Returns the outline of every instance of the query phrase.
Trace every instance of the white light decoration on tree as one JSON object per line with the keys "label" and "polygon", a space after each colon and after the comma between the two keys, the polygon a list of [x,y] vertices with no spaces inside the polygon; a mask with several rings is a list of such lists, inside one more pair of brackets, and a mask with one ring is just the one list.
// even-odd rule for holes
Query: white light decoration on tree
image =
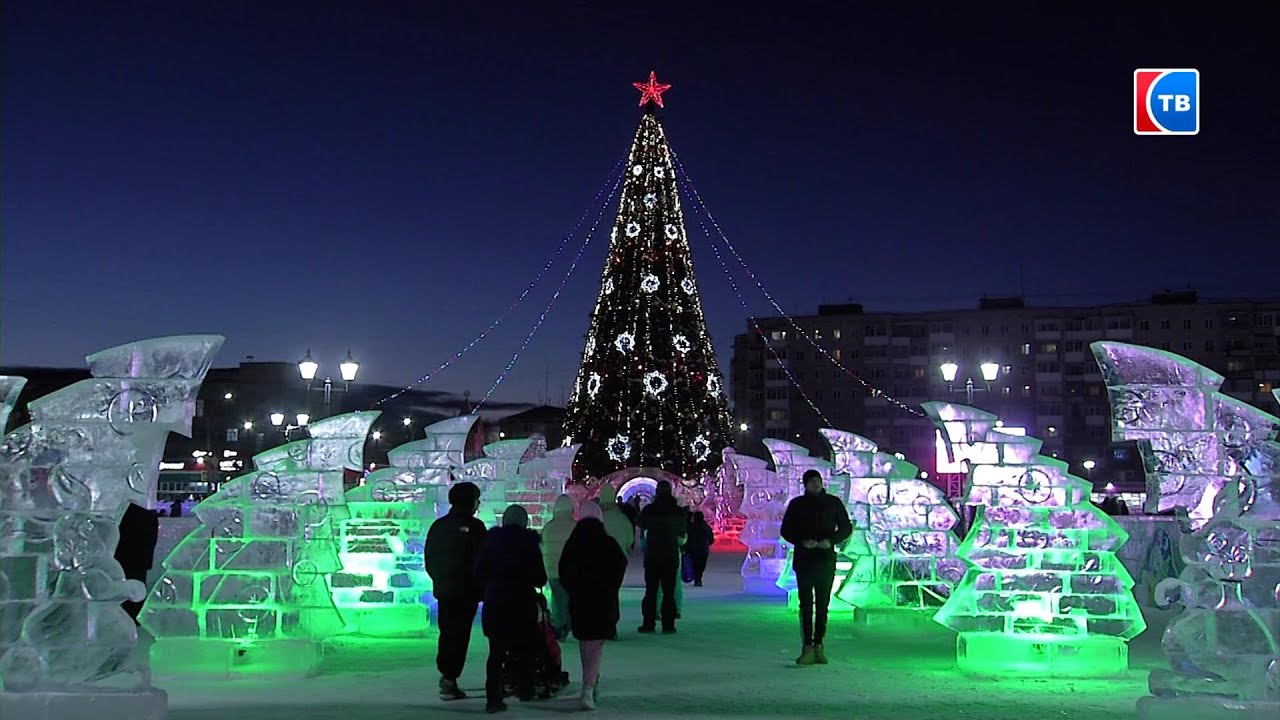
{"label": "white light decoration on tree", "polygon": [[592,373],[589,378],[587,384],[587,392],[589,396],[594,398],[601,388],[602,382],[601,376],[597,373]]}
{"label": "white light decoration on tree", "polygon": [[584,349],[584,354],[588,356],[592,355],[595,351],[596,343],[595,337],[593,336],[588,338],[586,345]]}
{"label": "white light decoration on tree", "polygon": [[605,294],[611,294],[614,290],[614,284],[612,278],[607,278],[604,285],[604,290]]}
{"label": "white light decoration on tree", "polygon": [[613,437],[608,443],[607,450],[609,457],[613,460],[619,462],[625,462],[631,453],[631,442],[629,436],[620,434]]}
{"label": "white light decoration on tree", "polygon": [[709,456],[711,448],[710,440],[704,434],[700,434],[692,440],[690,444],[690,453],[699,461],[705,460]]}
{"label": "white light decoration on tree", "polygon": [[667,224],[665,227],[665,234],[668,239],[673,240],[678,239],[678,228],[673,224]]}
{"label": "white light decoration on tree", "polygon": [[616,225],[611,229],[611,242],[617,239],[617,235],[618,229]]}
{"label": "white light decoration on tree", "polygon": [[640,234],[641,228],[637,222],[629,222],[626,227],[626,236],[632,238],[636,237]]}
{"label": "white light decoration on tree", "polygon": [[614,345],[620,351],[625,353],[631,351],[635,345],[635,338],[633,333],[628,331],[619,334],[616,339]]}
{"label": "white light decoration on tree", "polygon": [[651,396],[658,397],[667,389],[669,383],[666,377],[659,371],[650,371],[644,377],[644,381],[646,390]]}
{"label": "white light decoration on tree", "polygon": [[637,164],[632,167],[632,174],[637,177],[643,174],[644,170],[641,165]]}
{"label": "white light decoration on tree", "polygon": [[707,381],[707,393],[713,396],[718,396],[721,392],[721,381],[719,377],[715,376],[710,376]]}
{"label": "white light decoration on tree", "polygon": [[656,166],[654,169],[654,173],[655,177],[661,179],[666,177],[665,168],[661,166]]}
{"label": "white light decoration on tree", "polygon": [[646,208],[652,209],[656,206],[658,201],[656,193],[648,193],[643,197],[643,202]]}
{"label": "white light decoration on tree", "polygon": [[682,290],[687,294],[692,296],[696,290],[695,284],[692,276],[686,276],[681,283]]}
{"label": "white light decoration on tree", "polygon": [[692,349],[692,345],[688,339],[683,335],[676,335],[673,339],[673,346],[681,355],[685,355]]}
{"label": "white light decoration on tree", "polygon": [[660,286],[660,280],[655,274],[648,274],[643,278],[640,286],[643,291],[650,294],[658,290]]}

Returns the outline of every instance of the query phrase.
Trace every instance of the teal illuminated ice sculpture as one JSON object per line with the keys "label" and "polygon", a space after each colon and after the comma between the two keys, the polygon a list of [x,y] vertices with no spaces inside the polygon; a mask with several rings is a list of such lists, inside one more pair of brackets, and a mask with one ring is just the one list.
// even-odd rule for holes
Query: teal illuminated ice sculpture
{"label": "teal illuminated ice sculpture", "polygon": [[1039,454],[1040,440],[1001,431],[995,415],[966,406],[934,402],[923,404],[948,443],[957,446],[955,454],[969,458],[966,504],[978,507],[974,524],[958,552],[971,566],[934,619],[957,632],[957,658],[960,669],[977,674],[1047,676],[1108,676],[1127,670],[1127,641],[1146,628],[1131,590],[1134,582],[1114,553],[1127,539],[1127,532],[1090,502],[1092,484],[1067,472],[1067,463]]}
{"label": "teal illuminated ice sculpture", "polygon": [[[29,403],[31,422],[5,435],[0,455],[0,718],[30,720],[94,717],[160,720],[167,714],[165,693],[152,688],[146,661],[135,653],[136,627],[119,603],[143,598],[143,583],[127,579],[113,555],[118,541],[118,523],[129,502],[153,509],[160,462],[169,432],[190,435],[198,389],[223,338],[214,334],[147,339],[102,351],[86,358],[92,376]],[[17,379],[7,379],[1,387],[5,420],[16,398]]]}
{"label": "teal illuminated ice sculpture", "polygon": [[1097,342],[1091,346],[1107,384],[1112,407],[1112,434],[1115,441],[1136,440],[1148,479],[1148,509],[1173,510],[1195,531],[1182,537],[1180,550],[1186,565],[1180,576],[1157,585],[1157,600],[1163,603],[1180,602],[1186,609],[1169,623],[1161,640],[1171,669],[1152,671],[1148,680],[1152,696],[1138,700],[1139,717],[1152,720],[1274,719],[1280,716],[1280,443],[1276,442],[1280,419],[1220,392],[1223,376],[1190,360],[1161,350],[1116,342]]}
{"label": "teal illuminated ice sculpture", "polygon": [[225,483],[219,491],[196,506],[194,513],[203,523],[179,543],[164,561],[165,572],[149,595],[138,620],[157,639],[151,650],[153,664],[167,672],[221,675],[238,674],[305,674],[319,662],[321,642],[343,631],[345,624],[332,599],[328,577],[340,570],[337,528],[349,518],[343,493],[343,470],[363,470],[363,451],[368,431],[379,412],[358,412],[322,419],[307,426],[311,437],[268,450],[254,457],[255,470]]}
{"label": "teal illuminated ice sculpture", "polygon": [[833,429],[820,430],[831,448],[834,477],[847,479],[849,513],[855,529],[842,551],[853,566],[836,590],[836,597],[861,610],[888,610],[933,611],[942,605],[965,573],[966,564],[956,557],[959,542],[953,530],[960,519],[938,488],[919,478],[916,465],[879,451],[875,443],[861,436]]}
{"label": "teal illuminated ice sculpture", "polygon": [[454,450],[446,449],[451,440],[441,441],[430,426],[425,439],[410,442],[388,451],[391,466],[370,472],[362,485],[346,493],[346,502],[350,517],[340,523],[340,559],[343,569],[330,577],[334,602],[347,624],[347,632],[370,637],[400,637],[426,634],[430,627],[430,611],[434,604],[431,581],[424,564],[425,539],[428,528],[446,504],[449,475],[446,468],[461,466],[461,441]]}

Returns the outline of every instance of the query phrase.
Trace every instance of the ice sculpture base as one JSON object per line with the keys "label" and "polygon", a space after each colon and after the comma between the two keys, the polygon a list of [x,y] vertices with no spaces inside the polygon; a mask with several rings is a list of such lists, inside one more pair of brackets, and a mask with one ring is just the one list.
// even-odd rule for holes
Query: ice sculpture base
{"label": "ice sculpture base", "polygon": [[146,690],[123,692],[42,692],[22,693],[0,692],[0,718],[28,720],[167,720],[167,694],[162,690],[151,688]]}
{"label": "ice sculpture base", "polygon": [[150,658],[153,675],[162,676],[174,675],[212,677],[258,676],[285,677],[302,677],[312,675],[319,666],[323,653],[321,644],[312,641],[292,639],[265,639],[250,641],[186,638],[157,639],[151,649]]}
{"label": "ice sculpture base", "polygon": [[1140,698],[1137,704],[1137,716],[1139,720],[1274,720],[1280,716],[1280,702],[1254,701],[1243,701],[1228,697],[1191,695],[1187,696],[1151,696]]}
{"label": "ice sculpture base", "polygon": [[914,609],[910,608],[858,608],[854,607],[855,631],[859,633],[901,633],[913,635],[933,635],[948,634],[952,631],[933,621],[937,608]]}
{"label": "ice sculpture base", "polygon": [[1126,673],[1128,666],[1128,646],[1123,640],[1110,636],[1076,637],[1025,636],[996,633],[968,633],[957,636],[957,665],[961,671],[975,675],[1032,677],[1043,676],[1084,678],[1089,677],[1111,677]]}
{"label": "ice sculpture base", "polygon": [[345,609],[343,615],[348,624],[347,633],[351,635],[379,638],[425,638],[431,631],[430,618],[430,609],[425,606],[416,604],[375,608],[353,609],[349,608]]}

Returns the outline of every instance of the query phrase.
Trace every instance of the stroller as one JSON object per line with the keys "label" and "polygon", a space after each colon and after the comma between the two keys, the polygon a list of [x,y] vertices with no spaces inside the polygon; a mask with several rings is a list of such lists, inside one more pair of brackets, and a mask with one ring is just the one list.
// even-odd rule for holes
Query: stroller
{"label": "stroller", "polygon": [[[535,654],[532,660],[534,689],[538,699],[550,699],[569,684],[569,674],[562,670],[561,660],[562,654],[550,617],[549,609],[545,598],[540,592],[537,596],[538,602],[537,643],[534,649]],[[516,694],[514,679],[508,671],[504,682],[506,694],[510,696]]]}

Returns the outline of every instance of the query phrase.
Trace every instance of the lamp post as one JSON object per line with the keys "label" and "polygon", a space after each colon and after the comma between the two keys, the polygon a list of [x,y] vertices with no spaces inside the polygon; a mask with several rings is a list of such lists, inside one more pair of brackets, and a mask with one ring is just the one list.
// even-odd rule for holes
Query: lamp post
{"label": "lamp post", "polygon": [[[350,384],[355,381],[360,366],[348,350],[346,357],[339,365],[340,376],[345,384],[336,390],[346,392],[350,391]],[[305,382],[308,391],[313,390],[312,385],[319,369],[319,363],[311,356],[309,348],[306,354],[297,364],[301,379]],[[321,389],[324,395],[325,417],[331,415],[332,394],[335,390],[331,376],[325,376]],[[306,423],[299,423],[300,427]]]}
{"label": "lamp post", "polygon": [[1082,462],[1082,466],[1086,472],[1087,478],[1091,481],[1091,476],[1092,470],[1096,467],[1096,463],[1093,459],[1088,459]]}
{"label": "lamp post", "polygon": [[[979,371],[985,383],[985,388],[977,388],[971,375],[966,378],[963,391],[966,395],[968,405],[972,405],[974,400],[974,393],[978,391],[991,391],[991,384],[997,380],[1000,372],[1000,366],[997,362],[988,361],[979,364]],[[957,392],[954,386],[960,367],[957,363],[949,361],[942,363],[939,367],[943,380],[947,383],[949,392]]]}

